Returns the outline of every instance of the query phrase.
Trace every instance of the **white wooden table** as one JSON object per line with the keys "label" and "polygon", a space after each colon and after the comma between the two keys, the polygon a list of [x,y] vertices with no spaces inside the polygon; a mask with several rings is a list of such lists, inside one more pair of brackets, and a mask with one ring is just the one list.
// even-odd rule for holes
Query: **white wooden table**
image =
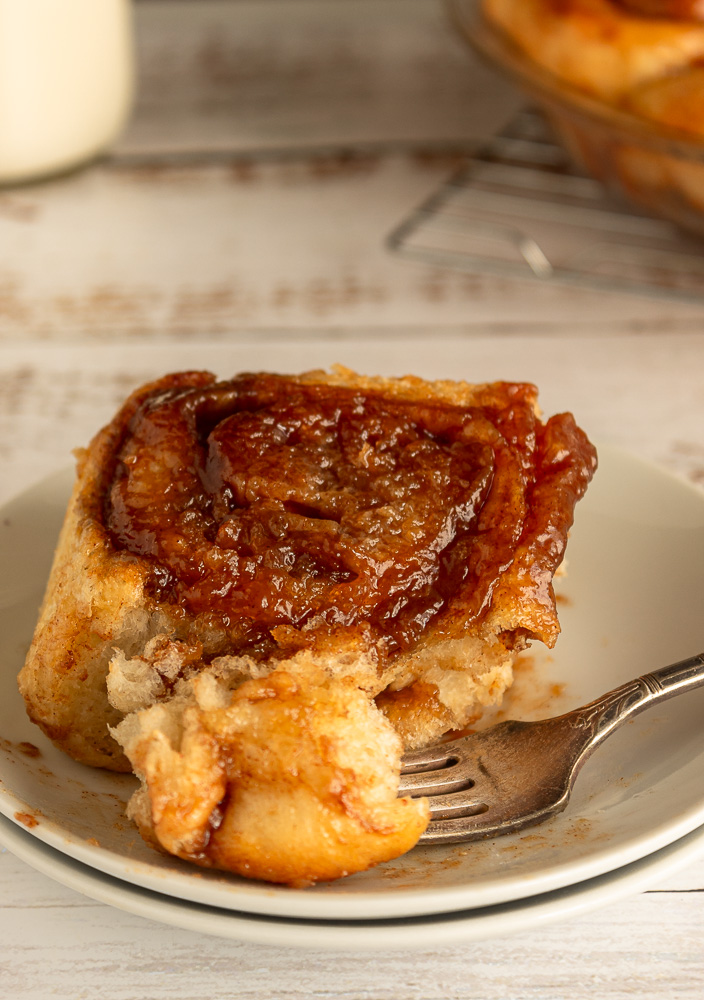
{"label": "white wooden table", "polygon": [[[704,304],[498,278],[403,261],[384,248],[387,233],[446,178],[459,159],[504,122],[520,103],[511,89],[471,62],[434,0],[143,0],[135,6],[141,89],[132,123],[108,159],[72,176],[0,194],[0,503],[68,463],[72,447],[86,442],[133,385],[167,370],[204,366],[224,375],[252,367],[296,371],[337,361],[377,373],[536,381],[546,413],[571,408],[594,439],[616,443],[704,487]],[[0,855],[0,997],[131,1000],[308,997],[384,1000],[515,1000],[698,998],[704,988],[704,859],[653,890],[588,915],[502,940],[406,955],[323,954],[252,946],[175,930],[94,902],[45,878],[4,850]]]}

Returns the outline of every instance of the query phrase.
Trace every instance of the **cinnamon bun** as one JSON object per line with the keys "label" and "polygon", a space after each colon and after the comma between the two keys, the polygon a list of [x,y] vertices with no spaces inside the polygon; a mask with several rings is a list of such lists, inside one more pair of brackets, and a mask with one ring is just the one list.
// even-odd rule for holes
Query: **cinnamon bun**
{"label": "cinnamon bun", "polygon": [[31,718],[66,752],[86,764],[136,772],[142,782],[128,809],[147,841],[179,858],[289,885],[335,878],[401,854],[415,844],[429,820],[426,801],[396,798],[402,748],[422,745],[477,718],[510,685],[512,659],[533,639],[552,645],[560,632],[551,580],[563,557],[574,510],[596,467],[595,451],[568,413],[540,420],[534,386],[369,378],[339,368],[296,375],[244,374],[225,382],[204,371],[174,374],[138,389],[79,457],[77,476],[33,642],[19,681]]}

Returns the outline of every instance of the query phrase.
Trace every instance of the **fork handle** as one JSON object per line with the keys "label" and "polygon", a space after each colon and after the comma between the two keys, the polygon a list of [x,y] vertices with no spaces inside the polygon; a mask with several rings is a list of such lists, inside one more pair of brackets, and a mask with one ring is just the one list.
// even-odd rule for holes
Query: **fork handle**
{"label": "fork handle", "polygon": [[653,671],[620,686],[570,714],[575,717],[575,726],[591,731],[585,750],[585,754],[591,751],[625,721],[655,704],[700,686],[704,685],[704,652]]}

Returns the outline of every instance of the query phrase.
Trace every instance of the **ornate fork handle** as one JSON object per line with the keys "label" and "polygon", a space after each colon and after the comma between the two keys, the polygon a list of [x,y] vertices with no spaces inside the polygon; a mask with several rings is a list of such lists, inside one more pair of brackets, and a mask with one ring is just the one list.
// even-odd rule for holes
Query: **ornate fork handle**
{"label": "ornate fork handle", "polygon": [[585,756],[623,723],[635,715],[657,703],[704,684],[704,652],[646,674],[622,685],[592,702],[570,713],[575,727],[584,730],[589,734],[583,752]]}

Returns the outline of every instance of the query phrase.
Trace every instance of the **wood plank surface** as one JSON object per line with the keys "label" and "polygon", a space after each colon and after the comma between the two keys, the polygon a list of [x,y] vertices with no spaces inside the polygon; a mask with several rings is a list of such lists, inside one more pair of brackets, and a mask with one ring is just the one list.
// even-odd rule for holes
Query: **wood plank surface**
{"label": "wood plank surface", "polygon": [[108,164],[38,186],[0,195],[0,343],[8,338],[134,338],[226,335],[245,330],[317,330],[447,328],[604,336],[623,331],[668,333],[700,330],[702,304],[593,290],[442,269],[397,258],[385,245],[391,231],[447,178],[451,167],[443,157],[362,153],[348,157],[311,155],[275,162],[186,165]]}
{"label": "wood plank surface", "polygon": [[[205,367],[225,376],[243,369],[301,370],[339,362],[371,373],[535,381],[546,413],[570,408],[595,440],[622,447],[704,489],[704,307],[702,303],[525,281],[408,262],[389,251],[387,236],[524,102],[508,84],[477,63],[452,32],[440,2],[423,0],[141,0],[134,5],[139,73],[138,99],[130,125],[109,155],[85,170],[40,184],[0,192],[0,504],[71,461],[71,448],[85,444],[133,386],[168,370]],[[236,943],[173,929],[92,901],[50,880],[0,848],[0,1000],[270,1000],[315,997],[333,1000],[699,1000],[704,986],[704,859],[690,865],[651,890],[599,910],[507,938],[410,954],[304,952]]]}
{"label": "wood plank surface", "polygon": [[[1,907],[4,952],[0,964],[0,989],[4,997],[31,1000],[82,998],[93,1000],[233,1000],[282,1000],[313,997],[331,1000],[464,1000],[469,997],[485,1000],[639,1000],[697,1000],[704,977],[702,946],[702,890],[648,892],[572,920],[501,939],[415,953],[361,953],[302,951],[246,945],[171,928],[103,906],[45,879],[7,853],[0,853],[0,883],[6,888]],[[700,888],[704,882],[701,864],[690,874]]]}
{"label": "wood plank surface", "polygon": [[[418,143],[425,147],[466,148],[499,124],[517,104],[514,90],[489,70],[470,61],[465,45],[456,35],[441,3],[424,0],[334,0],[325,4],[315,0],[175,0],[137,3],[135,11],[140,86],[135,117],[114,151],[119,155],[192,154],[201,159],[208,152],[258,153],[310,148],[387,146]],[[492,101],[483,98],[491,90]]]}

